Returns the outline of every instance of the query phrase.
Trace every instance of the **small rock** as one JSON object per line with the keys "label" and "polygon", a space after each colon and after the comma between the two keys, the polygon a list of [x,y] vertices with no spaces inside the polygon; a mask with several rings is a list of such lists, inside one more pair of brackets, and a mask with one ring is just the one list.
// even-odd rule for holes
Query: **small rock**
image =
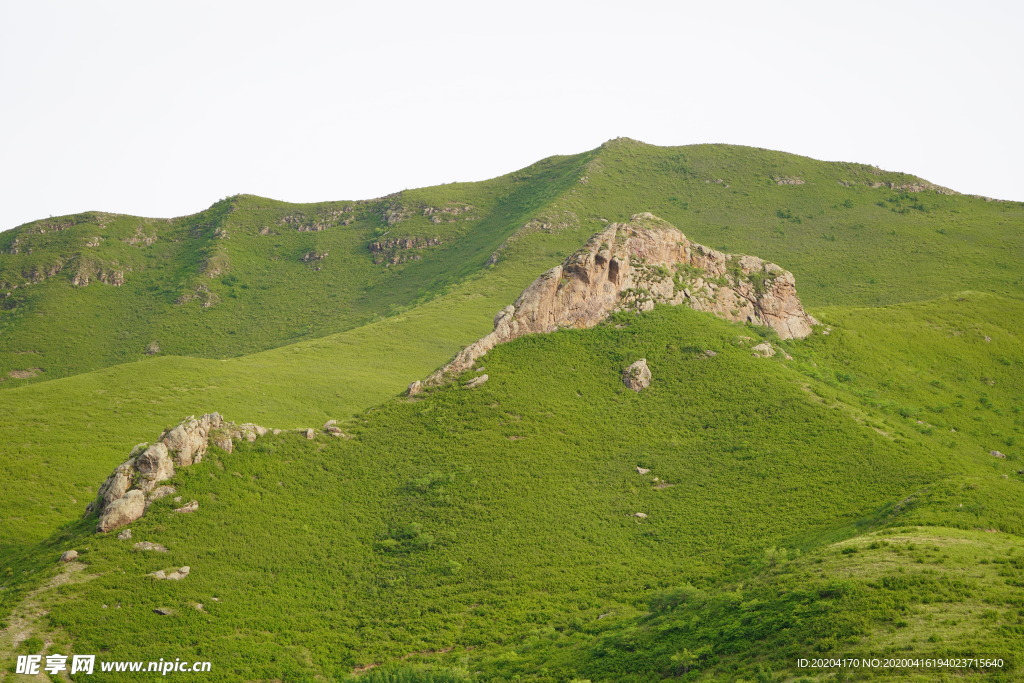
{"label": "small rock", "polygon": [[793,357],[789,354],[784,352],[782,356],[786,359],[784,360],[793,360]]}
{"label": "small rock", "polygon": [[167,573],[163,570],[158,570],[153,572],[148,575],[158,579],[166,579]]}
{"label": "small rock", "polygon": [[638,392],[650,385],[652,375],[645,359],[641,358],[624,369],[622,373],[622,380],[627,387]]}
{"label": "small rock", "polygon": [[465,383],[464,387],[469,389],[478,387],[488,381],[489,377],[487,374],[483,374]]}
{"label": "small rock", "polygon": [[173,499],[174,502],[179,503],[183,500],[182,496],[178,495],[180,496],[175,496]]}
{"label": "small rock", "polygon": [[159,615],[166,616],[173,615],[173,611],[169,609],[165,608],[153,608],[153,612]]}
{"label": "small rock", "polygon": [[770,357],[775,355],[776,351],[769,343],[762,343],[752,347],[753,355],[757,357]]}
{"label": "small rock", "polygon": [[191,570],[189,566],[183,566],[178,569],[167,574],[166,577],[167,580],[182,580],[189,575]]}
{"label": "small rock", "polygon": [[311,429],[313,428],[309,428],[304,431],[305,438],[311,440],[315,438],[316,434],[315,430]]}
{"label": "small rock", "polygon": [[337,420],[335,419],[329,419],[324,425],[324,429],[327,430],[332,426],[337,425]]}
{"label": "small rock", "polygon": [[168,485],[164,485],[158,487],[148,494],[148,501],[154,501],[175,493],[176,491],[175,487]]}
{"label": "small rock", "polygon": [[704,355],[708,357],[715,357],[719,354],[713,350],[704,350]]}
{"label": "small rock", "polygon": [[138,551],[145,551],[168,552],[168,549],[163,545],[147,541],[141,541],[134,544],[133,548]]}
{"label": "small rock", "polygon": [[1006,455],[996,450],[993,450],[989,453],[993,456],[999,458],[1006,458]]}
{"label": "small rock", "polygon": [[984,341],[987,342],[991,342],[992,340],[993,339],[989,336],[984,336]]}
{"label": "small rock", "polygon": [[272,430],[273,435],[278,435],[282,433],[282,430],[278,428],[276,428]]}
{"label": "small rock", "polygon": [[341,429],[334,425],[329,425],[325,428],[326,432],[336,437],[344,437],[345,435]]}
{"label": "small rock", "polygon": [[645,513],[641,512],[637,512],[632,515],[635,517],[641,519],[645,519],[649,516]]}
{"label": "small rock", "polygon": [[201,612],[205,613],[206,611],[203,604],[198,602],[194,602],[189,604],[198,611]]}
{"label": "small rock", "polygon": [[197,500],[193,500],[188,503],[180,508],[176,508],[174,511],[178,513],[190,513],[195,511],[199,509],[199,504]]}
{"label": "small rock", "polygon": [[643,468],[637,465],[636,470],[637,472],[642,475],[648,474],[651,470],[647,468]]}
{"label": "small rock", "polygon": [[422,381],[414,381],[408,386],[407,393],[408,396],[414,396],[422,392],[423,386]]}
{"label": "small rock", "polygon": [[126,529],[118,534],[117,538],[120,540],[128,540],[132,538],[132,529]]}
{"label": "small rock", "polygon": [[62,553],[60,557],[60,562],[69,562],[77,559],[79,555],[76,550],[69,550]]}

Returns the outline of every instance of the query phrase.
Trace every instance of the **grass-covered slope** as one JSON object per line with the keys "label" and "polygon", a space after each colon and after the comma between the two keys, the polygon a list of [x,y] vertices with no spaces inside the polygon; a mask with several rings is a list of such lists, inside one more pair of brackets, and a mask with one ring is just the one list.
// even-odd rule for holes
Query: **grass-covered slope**
{"label": "grass-covered slope", "polygon": [[[364,680],[390,680],[385,672],[421,661],[454,671],[439,678],[643,680],[778,680],[831,675],[792,669],[795,654],[965,653],[1017,656],[1016,552],[1024,504],[1024,338],[1023,205],[955,195],[908,175],[723,144],[664,149],[618,139],[582,156],[554,158],[497,180],[407,191],[381,200],[296,206],[240,195],[195,216],[165,222],[97,214],[43,221],[0,236],[0,376],[0,615],[0,658],[29,650],[99,652],[108,659],[177,656],[215,661],[213,680],[338,678],[365,666]],[[490,381],[474,390],[451,385],[410,400],[395,395],[490,329],[492,315],[605,224],[651,210],[708,246],[765,257],[795,272],[800,296],[823,325],[810,339],[773,343],[792,357],[754,358],[749,349],[764,334],[688,310],[660,309],[589,330],[518,339],[483,358]],[[178,473],[179,493],[202,504],[193,516],[174,515],[166,498],[133,527],[136,538],[166,544],[169,554],[135,553],[128,542],[91,534],[94,520],[76,521],[99,483],[133,446],[187,415],[211,410],[274,427],[306,427],[340,417],[356,439],[268,437]],[[621,386],[620,370],[639,356],[648,358],[655,382],[638,395]],[[184,582],[154,582],[145,573],[185,563],[195,570]],[[82,552],[80,570],[55,577],[55,556],[71,546]]]}
{"label": "grass-covered slope", "polygon": [[59,377],[143,358],[147,352],[213,358],[229,357],[339,332],[424,302],[501,257],[508,238],[521,229],[550,233],[622,219],[648,210],[679,226],[690,238],[724,251],[756,254],[797,273],[807,305],[899,303],[962,290],[1004,292],[1024,286],[1018,263],[1024,256],[1023,205],[958,195],[915,177],[859,164],[826,162],[763,149],[723,145],[659,147],[619,138],[581,155],[549,158],[525,169],[492,180],[403,191],[381,199],[297,205],[242,194],[220,201],[204,212],[174,220],[148,219],[95,212],[35,221],[0,236],[0,388]]}
{"label": "grass-covered slope", "polygon": [[908,174],[891,172],[861,164],[821,161],[776,151],[727,145],[697,145],[682,147],[655,147],[624,138],[605,143],[589,163],[584,182],[573,187],[566,207],[618,221],[640,211],[650,211],[678,226],[693,240],[730,253],[752,253],[795,272],[803,301],[812,309],[824,304],[879,305],[926,299],[967,289],[999,293],[1020,292],[1024,286],[1024,271],[1018,266],[1024,254],[1024,204],[956,194]]}
{"label": "grass-covered slope", "polygon": [[[216,658],[223,680],[340,676],[362,665],[400,661],[409,653],[454,648],[443,657],[505,681],[512,673],[563,681],[576,674],[620,681],[625,670],[646,681],[671,672],[677,652],[692,650],[699,661],[726,671],[755,660],[777,667],[784,653],[736,636],[753,650],[728,658],[735,647],[722,629],[647,633],[654,616],[641,618],[633,660],[627,648],[602,656],[623,635],[603,627],[640,618],[653,596],[689,583],[707,591],[708,600],[734,599],[728,581],[751,581],[750,599],[805,579],[761,574],[766,566],[794,556],[843,553],[821,547],[873,528],[920,522],[1022,533],[1013,516],[978,507],[1021,509],[1018,452],[997,459],[977,447],[984,436],[969,427],[973,408],[952,407],[946,419],[959,427],[958,443],[852,393],[835,373],[858,354],[907,353],[916,341],[863,339],[837,319],[830,334],[784,344],[794,360],[754,358],[749,350],[759,333],[687,309],[661,308],[637,318],[622,318],[600,328],[524,338],[497,348],[482,360],[490,381],[474,390],[451,384],[420,399],[393,399],[349,425],[356,439],[307,441],[295,435],[268,437],[230,454],[219,453],[177,475],[180,495],[201,501],[199,513],[182,517],[162,500],[134,527],[134,540],[163,542],[169,554],[140,554],[112,535],[63,540],[61,547],[79,547],[94,578],[48,600],[50,637],[117,658],[148,659],[172,641],[183,658]],[[859,628],[836,633],[840,645],[857,634],[864,649],[893,627],[855,581],[849,609]],[[621,385],[620,369],[638,357],[646,357],[655,375],[653,384],[638,395]],[[1019,380],[1024,362],[1014,332],[1005,333],[1006,381]],[[152,582],[147,571],[188,564],[194,571],[184,582]],[[906,306],[899,320],[907,326],[936,315],[927,303]],[[954,587],[940,596],[948,602],[983,595]],[[980,303],[1008,310],[1020,304],[983,296]],[[986,345],[968,357],[964,367],[985,362]],[[825,616],[800,631],[813,641]],[[1013,624],[1013,614],[1001,608],[994,624]],[[828,560],[824,583],[843,568]],[[916,605],[921,597],[911,590],[898,599]],[[736,614],[723,602],[722,625]],[[176,611],[170,618],[152,613],[159,606]],[[1010,389],[994,397],[997,404],[1014,397]],[[923,372],[928,358],[906,370]],[[970,319],[965,309],[946,320]],[[832,602],[812,606],[826,614]]]}
{"label": "grass-covered slope", "polygon": [[343,331],[422,303],[484,268],[495,249],[580,176],[587,154],[550,158],[518,172],[485,182],[454,184],[401,192],[379,200],[296,205],[247,195],[233,196],[194,216],[164,220],[91,213],[39,221],[0,234],[0,388],[64,376],[161,354],[214,358],[231,357]]}
{"label": "grass-covered slope", "polygon": [[276,427],[320,426],[328,418],[346,418],[401,392],[412,380],[426,376],[467,344],[489,331],[494,312],[513,300],[535,275],[577,248],[591,233],[592,225],[567,226],[553,234],[523,228],[503,247],[501,260],[414,308],[345,332],[237,358],[221,360],[163,355],[52,381],[0,391],[0,481],[21,483],[0,499],[0,558],[6,546],[32,544],[62,523],[78,517],[101,479],[124,458],[129,445],[154,438],[163,428],[187,415],[215,411]]}

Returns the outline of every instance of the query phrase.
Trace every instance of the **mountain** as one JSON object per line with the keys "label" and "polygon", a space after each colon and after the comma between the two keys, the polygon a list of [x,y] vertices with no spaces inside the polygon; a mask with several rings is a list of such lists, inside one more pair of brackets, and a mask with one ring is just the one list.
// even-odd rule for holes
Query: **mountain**
{"label": "mountain", "polygon": [[[6,381],[0,384],[1,584],[0,656],[31,652],[100,652],[110,660],[212,660],[212,680],[359,678],[363,680],[659,680],[774,680],[803,676],[795,660],[812,656],[994,656],[1007,661],[985,672],[994,681],[1015,676],[1022,496],[1021,454],[1024,204],[960,195],[910,175],[722,144],[663,149],[620,138],[580,155],[552,158],[495,180],[405,191],[377,200],[294,205],[242,195],[193,216],[165,221],[94,213],[30,223],[0,236],[1,344]],[[593,274],[604,245],[614,254],[618,224],[719,254],[750,254],[792,273],[800,303],[814,319],[806,335],[785,335],[729,307],[657,305],[705,282],[752,296],[764,291],[766,269],[696,273],[691,262],[655,262],[636,250],[617,256],[652,282],[616,289],[615,300],[647,303],[544,334],[506,335],[414,396],[400,394],[493,330],[495,315],[559,262],[573,307],[593,300],[594,292],[571,279]],[[153,442],[185,416],[213,412],[282,432],[210,446],[202,462],[174,471],[175,494],[152,502],[127,539],[95,532],[97,516],[81,516],[103,481],[139,442]],[[651,371],[650,386],[635,392],[623,383],[623,370],[642,357]],[[180,581],[155,580],[150,573],[185,566],[192,570]],[[167,552],[135,550],[136,542],[159,543]],[[332,418],[345,439],[319,428]],[[187,515],[173,511],[194,499],[199,509]],[[937,680],[935,671],[907,671],[923,680]],[[73,548],[77,561],[55,561]]]}

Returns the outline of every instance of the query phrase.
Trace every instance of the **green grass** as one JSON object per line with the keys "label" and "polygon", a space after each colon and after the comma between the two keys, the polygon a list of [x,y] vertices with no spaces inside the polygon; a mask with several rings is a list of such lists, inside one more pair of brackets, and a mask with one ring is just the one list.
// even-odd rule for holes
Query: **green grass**
{"label": "green grass", "polygon": [[[215,661],[211,680],[336,679],[375,664],[359,680],[787,680],[822,676],[793,668],[796,656],[968,653],[1016,657],[1019,614],[1016,577],[1024,488],[1024,339],[1022,204],[869,185],[919,183],[913,176],[723,144],[664,149],[619,139],[583,155],[553,158],[499,179],[408,191],[373,201],[293,205],[242,195],[173,222],[95,214],[39,222],[0,236],[0,370],[41,368],[41,376],[0,383],[0,614],[40,613],[25,650],[99,652],[109,659],[194,658]],[[621,315],[597,329],[521,338],[480,360],[491,380],[474,390],[451,384],[411,399],[396,396],[491,328],[491,318],[531,281],[607,224],[652,210],[707,246],[766,257],[795,272],[801,297],[823,324],[808,340],[771,341],[793,357],[754,358],[749,349],[767,333],[685,309],[658,308],[643,316]],[[355,440],[271,436],[178,473],[179,493],[202,504],[193,516],[172,515],[166,498],[134,525],[135,539],[165,543],[170,554],[144,555],[78,517],[100,482],[129,450],[189,414],[211,411],[273,427],[307,427],[338,417]],[[412,248],[401,265],[376,264],[368,244],[395,237],[441,238],[441,245]],[[55,557],[77,547],[88,568],[67,584],[33,593],[56,573]],[[655,381],[639,395],[621,385],[621,369],[645,356]],[[71,287],[72,273],[125,269],[125,286]],[[186,563],[195,570],[184,582],[153,582],[145,573]],[[22,285],[58,260],[67,267],[41,284]],[[84,246],[101,224],[106,238],[97,248]],[[16,653],[3,631],[0,659]],[[142,353],[151,340],[162,346],[156,358]],[[776,177],[802,178],[803,185],[777,185]],[[310,251],[329,255],[311,264],[300,261]],[[154,243],[126,244],[139,230]]]}
{"label": "green grass", "polygon": [[[827,537],[848,537],[917,513],[893,509],[897,503],[967,470],[962,454],[933,450],[926,434],[886,437],[847,413],[802,388],[830,389],[802,372],[798,361],[754,358],[741,337],[758,333],[687,309],[659,308],[617,329],[613,326],[524,338],[497,348],[481,361],[492,379],[474,391],[451,385],[420,398],[387,401],[347,427],[357,436],[351,441],[283,435],[213,457],[177,475],[181,495],[201,501],[199,514],[173,517],[166,499],[134,526],[136,538],[163,542],[172,552],[157,556],[136,553],[112,536],[86,536],[76,543],[95,578],[51,599],[50,625],[83,649],[108,651],[110,658],[158,659],[171,641],[183,658],[216,652],[221,678],[289,678],[315,671],[332,678],[362,666],[429,650],[506,652],[487,669],[500,679],[509,671],[537,672],[549,665],[507,648],[542,634],[586,632],[602,613],[631,618],[655,594],[687,583],[715,592],[723,581],[761,571],[770,548],[783,548],[782,557],[813,553]],[[646,356],[654,374],[652,386],[638,395],[620,384],[621,367]],[[182,583],[151,583],[146,572],[187,563],[194,573]],[[151,614],[160,605],[178,610],[172,619]],[[806,352],[825,361],[827,354],[806,343]],[[840,346],[840,334],[814,340]],[[675,485],[656,490],[652,476]],[[653,469],[650,475],[638,475],[636,465]],[[1002,480],[996,470],[982,480]],[[188,607],[202,602],[207,613]]]}
{"label": "green grass", "polygon": [[[586,155],[554,157],[499,179],[406,191],[382,200],[295,205],[243,194],[220,201],[202,214],[166,221],[94,213],[33,223],[3,234],[7,252],[17,238],[17,254],[0,251],[0,388],[57,378],[145,358],[146,350],[154,341],[162,354],[210,358],[234,357],[347,330],[422,304],[483,270],[500,244],[537,215],[578,176]],[[376,263],[368,245],[381,239],[426,236],[442,240],[437,247],[403,250],[419,258],[395,265]],[[87,287],[73,287],[71,280],[85,265],[123,273],[124,285],[116,287],[93,280]],[[431,223],[425,209],[472,205],[472,211]],[[64,268],[38,284],[31,283],[33,272],[49,273],[59,266]],[[388,226],[385,211],[403,209],[401,221]],[[17,378],[9,371],[40,369],[34,377]],[[327,254],[322,260],[303,262],[309,253]],[[153,241],[128,244],[140,234]],[[97,247],[85,246],[94,238],[103,239]]]}

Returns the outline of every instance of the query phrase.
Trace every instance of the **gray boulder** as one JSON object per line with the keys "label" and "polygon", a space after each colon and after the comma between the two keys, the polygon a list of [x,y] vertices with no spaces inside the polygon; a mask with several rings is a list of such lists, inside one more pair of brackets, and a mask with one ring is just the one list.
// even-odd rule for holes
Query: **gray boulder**
{"label": "gray boulder", "polygon": [[642,358],[633,363],[623,370],[622,375],[622,379],[625,385],[631,389],[638,392],[650,385],[652,375],[645,359]]}

